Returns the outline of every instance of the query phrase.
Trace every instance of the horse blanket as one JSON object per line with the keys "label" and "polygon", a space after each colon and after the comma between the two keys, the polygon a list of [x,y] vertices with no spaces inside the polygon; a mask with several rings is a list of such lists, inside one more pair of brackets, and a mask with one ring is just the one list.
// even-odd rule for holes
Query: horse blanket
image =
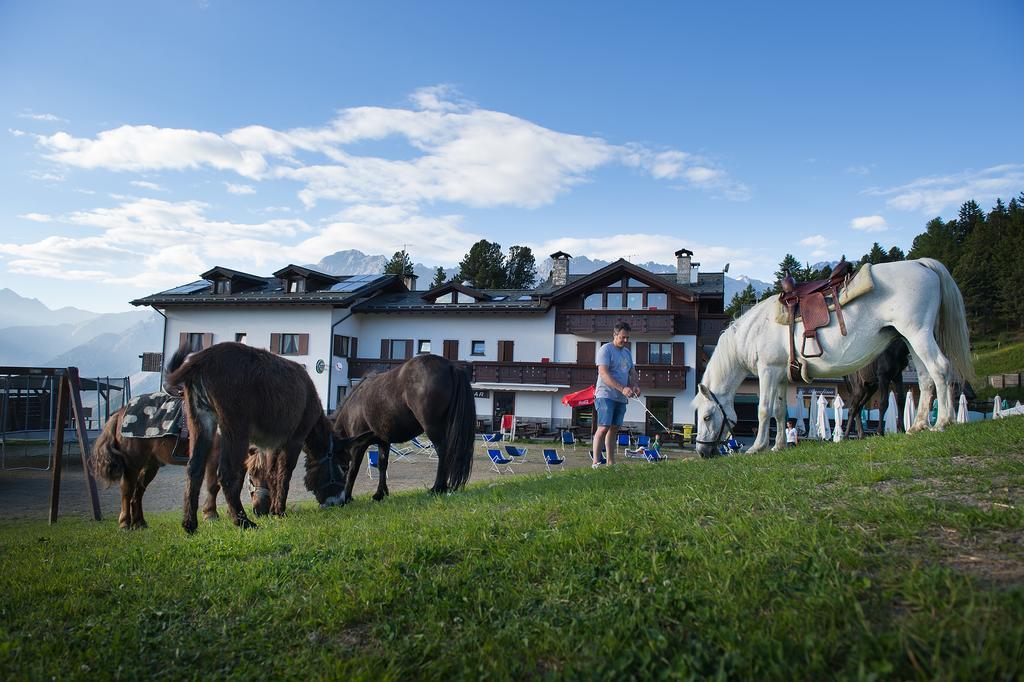
{"label": "horse blanket", "polygon": [[169,436],[173,437],[188,438],[182,399],[162,392],[138,395],[129,401],[121,425],[121,436],[127,438],[160,438]]}

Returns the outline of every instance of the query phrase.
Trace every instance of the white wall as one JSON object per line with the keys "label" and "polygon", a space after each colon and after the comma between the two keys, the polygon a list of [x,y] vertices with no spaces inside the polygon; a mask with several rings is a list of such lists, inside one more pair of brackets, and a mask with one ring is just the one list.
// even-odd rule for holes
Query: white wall
{"label": "white wall", "polygon": [[305,366],[325,406],[328,393],[328,372],[318,373],[315,368],[318,360],[331,361],[331,339],[330,332],[332,309],[328,307],[256,306],[247,307],[172,307],[165,310],[167,321],[164,340],[164,357],[168,359],[178,349],[180,333],[213,333],[213,343],[234,341],[236,333],[246,332],[248,345],[265,349],[269,348],[271,333],[309,333],[308,354],[303,356],[281,356]]}

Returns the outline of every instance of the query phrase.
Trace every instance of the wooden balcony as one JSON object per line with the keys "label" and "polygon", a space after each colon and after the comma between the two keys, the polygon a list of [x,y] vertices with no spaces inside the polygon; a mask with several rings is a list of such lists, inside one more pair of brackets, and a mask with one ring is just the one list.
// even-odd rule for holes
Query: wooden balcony
{"label": "wooden balcony", "polygon": [[[461,364],[471,371],[472,382],[519,384],[557,385],[581,388],[593,384],[597,376],[596,366],[571,363],[508,362],[477,361]],[[687,367],[672,365],[637,365],[640,388],[665,388],[682,389],[686,387]],[[371,372],[386,371],[400,365],[405,360],[357,359],[349,358],[349,378],[360,378]]]}
{"label": "wooden balcony", "polygon": [[679,312],[668,310],[568,310],[559,312],[556,329],[558,333],[582,334],[598,334],[607,335],[617,322],[622,321],[629,323],[633,334],[654,334],[671,335],[676,333],[676,318]]}

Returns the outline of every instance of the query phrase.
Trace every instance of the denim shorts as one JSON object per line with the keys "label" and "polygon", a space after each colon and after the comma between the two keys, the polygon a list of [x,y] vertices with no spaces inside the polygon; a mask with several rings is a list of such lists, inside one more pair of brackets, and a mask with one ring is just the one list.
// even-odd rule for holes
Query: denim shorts
{"label": "denim shorts", "polygon": [[595,398],[595,406],[597,410],[599,426],[622,426],[628,403],[624,402],[620,402],[606,398]]}

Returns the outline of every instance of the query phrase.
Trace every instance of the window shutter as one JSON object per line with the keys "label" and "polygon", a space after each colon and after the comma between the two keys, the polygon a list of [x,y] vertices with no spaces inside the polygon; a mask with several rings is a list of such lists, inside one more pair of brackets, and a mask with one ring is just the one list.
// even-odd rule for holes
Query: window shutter
{"label": "window shutter", "polygon": [[214,335],[211,333],[204,333],[202,339],[202,346],[204,349],[209,347],[213,345],[213,339]]}
{"label": "window shutter", "polygon": [[514,362],[514,340],[507,340],[506,343],[506,362]]}
{"label": "window shutter", "polygon": [[685,344],[682,342],[674,342],[672,345],[672,365],[681,366],[685,365]]}
{"label": "window shutter", "polygon": [[413,340],[405,340],[405,354],[404,358],[409,359],[413,356],[414,348],[413,349],[414,344]]}
{"label": "window shutter", "polygon": [[281,350],[281,333],[272,333],[270,339],[270,349],[269,349],[272,353],[279,354]]}
{"label": "window shutter", "polygon": [[458,340],[444,340],[443,345],[443,356],[447,359],[453,361],[458,361]]}
{"label": "window shutter", "polygon": [[351,337],[349,344],[349,357],[354,359],[358,357],[357,354],[357,347],[358,339],[355,337]]}
{"label": "window shutter", "polygon": [[340,335],[333,335],[333,343],[332,354],[337,357],[343,357],[344,355],[342,347],[342,341],[343,337]]}
{"label": "window shutter", "polygon": [[186,346],[188,343],[188,332],[180,332],[179,337],[179,348]]}
{"label": "window shutter", "polygon": [[650,346],[649,342],[637,342],[636,364],[650,364],[650,352],[649,348]]}
{"label": "window shutter", "polygon": [[577,363],[592,365],[596,363],[596,342],[577,342]]}
{"label": "window shutter", "polygon": [[309,337],[309,333],[299,334],[298,355],[308,355]]}
{"label": "window shutter", "polygon": [[380,358],[383,359],[390,359],[390,348],[391,344],[389,339],[381,339]]}

